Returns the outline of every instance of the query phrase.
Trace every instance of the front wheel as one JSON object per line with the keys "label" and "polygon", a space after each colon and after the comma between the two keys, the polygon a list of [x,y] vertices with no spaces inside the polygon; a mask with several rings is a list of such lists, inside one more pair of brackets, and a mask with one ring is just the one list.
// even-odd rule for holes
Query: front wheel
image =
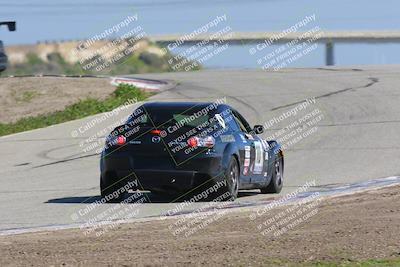
{"label": "front wheel", "polygon": [[274,163],[274,169],[272,174],[272,178],[270,182],[267,187],[261,188],[261,193],[280,193],[282,189],[283,185],[283,159],[281,154],[279,154]]}

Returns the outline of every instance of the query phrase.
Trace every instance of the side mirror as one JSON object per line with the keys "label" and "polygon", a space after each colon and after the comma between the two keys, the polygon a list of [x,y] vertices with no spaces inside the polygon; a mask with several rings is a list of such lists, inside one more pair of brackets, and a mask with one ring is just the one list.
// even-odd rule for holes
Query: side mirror
{"label": "side mirror", "polygon": [[9,21],[8,26],[9,31],[15,31],[16,29],[16,23],[14,22],[10,22]]}
{"label": "side mirror", "polygon": [[264,129],[262,125],[255,125],[253,129],[254,133],[257,134],[262,134],[264,131]]}
{"label": "side mirror", "polygon": [[4,22],[0,22],[0,26],[3,25],[7,25],[9,31],[15,31],[16,29],[16,22],[14,21],[8,21]]}

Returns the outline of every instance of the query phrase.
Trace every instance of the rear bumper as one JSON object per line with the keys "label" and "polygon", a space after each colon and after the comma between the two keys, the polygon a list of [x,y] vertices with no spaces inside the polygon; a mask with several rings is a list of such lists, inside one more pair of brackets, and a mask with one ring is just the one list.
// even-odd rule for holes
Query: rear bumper
{"label": "rear bumper", "polygon": [[138,180],[138,190],[150,190],[170,192],[177,192],[189,190],[207,182],[216,182],[222,180],[223,169],[221,165],[221,158],[215,155],[202,155],[183,164],[176,165],[171,158],[166,158],[154,157],[146,159],[142,158],[138,159],[124,153],[117,153],[101,159],[101,178],[104,184],[109,185],[117,182],[124,183],[131,181]]}
{"label": "rear bumper", "polygon": [[136,180],[138,181],[138,190],[154,190],[159,191],[174,192],[185,191],[193,188],[212,178],[209,175],[191,171],[175,171],[165,170],[143,169],[139,170],[133,170],[132,172],[126,171],[116,171],[117,175],[106,175],[107,183],[113,182],[115,178],[124,180],[124,182]]}

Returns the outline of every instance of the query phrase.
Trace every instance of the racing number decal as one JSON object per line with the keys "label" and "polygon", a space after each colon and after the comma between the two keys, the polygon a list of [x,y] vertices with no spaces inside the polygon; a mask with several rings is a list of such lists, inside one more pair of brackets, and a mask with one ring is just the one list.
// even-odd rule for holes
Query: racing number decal
{"label": "racing number decal", "polygon": [[226,125],[224,120],[220,114],[216,114],[215,117],[218,121],[219,123],[222,127],[224,130],[226,127]]}
{"label": "racing number decal", "polygon": [[263,146],[260,141],[254,141],[255,149],[255,159],[253,173],[256,174],[260,174],[262,173],[264,160],[263,157]]}

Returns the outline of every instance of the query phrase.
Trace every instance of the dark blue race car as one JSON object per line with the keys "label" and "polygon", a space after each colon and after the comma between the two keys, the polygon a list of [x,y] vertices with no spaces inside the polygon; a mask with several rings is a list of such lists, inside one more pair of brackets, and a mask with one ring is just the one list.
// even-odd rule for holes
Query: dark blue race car
{"label": "dark blue race car", "polygon": [[106,144],[101,156],[100,166],[101,172],[100,184],[102,197],[109,201],[120,201],[128,190],[148,190],[157,193],[185,194],[199,190],[219,189],[215,193],[219,195],[224,194],[231,200],[235,199],[240,189],[261,189],[261,193],[278,193],[282,190],[283,180],[284,158],[280,145],[275,141],[267,141],[257,135],[263,133],[263,125],[257,125],[251,127],[241,114],[231,107],[223,103],[173,102],[156,102],[143,104],[131,114],[125,124],[115,128],[106,139]]}
{"label": "dark blue race car", "polygon": [[[4,46],[1,40],[0,41],[0,72],[6,70],[7,66],[8,58],[6,54],[5,53]],[[6,22],[0,22],[0,27],[1,29],[1,25],[7,25],[9,31],[15,31],[16,29],[16,23],[13,21],[8,21]]]}

